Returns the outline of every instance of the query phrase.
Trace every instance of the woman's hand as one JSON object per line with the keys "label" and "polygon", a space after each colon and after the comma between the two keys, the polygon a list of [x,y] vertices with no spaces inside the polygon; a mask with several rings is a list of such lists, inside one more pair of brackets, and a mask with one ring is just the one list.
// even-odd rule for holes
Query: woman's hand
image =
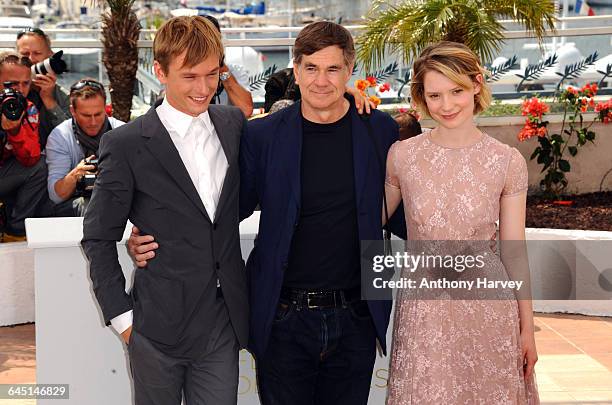
{"label": "woman's hand", "polygon": [[534,332],[533,330],[523,330],[520,335],[522,354],[523,361],[524,367],[524,376],[526,380],[532,377],[534,370],[535,365],[538,360],[537,352],[536,348]]}

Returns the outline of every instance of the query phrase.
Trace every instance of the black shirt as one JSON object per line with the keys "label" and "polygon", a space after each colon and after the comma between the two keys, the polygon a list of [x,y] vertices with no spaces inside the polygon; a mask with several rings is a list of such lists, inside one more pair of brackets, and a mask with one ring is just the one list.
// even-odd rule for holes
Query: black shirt
{"label": "black shirt", "polygon": [[289,257],[289,262],[284,279],[284,286],[312,290],[346,289],[358,286],[360,282],[359,242],[354,181],[352,136],[350,112],[339,120],[330,124],[319,124],[303,119],[303,136],[301,162],[301,210],[299,214],[299,221],[293,236]]}

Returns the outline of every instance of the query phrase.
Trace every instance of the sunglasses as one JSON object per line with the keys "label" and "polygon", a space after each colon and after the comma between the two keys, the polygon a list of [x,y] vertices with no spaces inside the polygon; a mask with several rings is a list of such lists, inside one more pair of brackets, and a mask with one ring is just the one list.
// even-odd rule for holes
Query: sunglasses
{"label": "sunglasses", "polygon": [[38,35],[44,38],[48,37],[47,36],[44,32],[44,31],[38,28],[28,27],[26,28],[25,28],[17,34],[17,39],[20,39],[24,35],[30,33]]}
{"label": "sunglasses", "polygon": [[104,89],[103,85],[100,83],[96,81],[90,80],[81,80],[71,86],[70,91],[71,93],[75,91],[79,91],[86,87],[90,87],[94,89],[99,91],[103,91]]}
{"label": "sunglasses", "polygon": [[31,60],[27,57],[18,56],[13,54],[9,54],[2,57],[0,57],[0,65],[2,65],[6,63],[15,64],[19,64],[25,66],[29,68],[33,65],[32,64]]}

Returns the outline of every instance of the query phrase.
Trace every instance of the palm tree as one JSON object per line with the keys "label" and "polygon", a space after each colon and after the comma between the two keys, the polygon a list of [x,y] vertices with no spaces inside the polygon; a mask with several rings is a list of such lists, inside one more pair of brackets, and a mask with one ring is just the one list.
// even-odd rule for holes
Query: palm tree
{"label": "palm tree", "polygon": [[125,122],[129,121],[138,65],[138,52],[137,43],[139,38],[141,27],[133,8],[134,0],[99,0],[102,6],[107,5],[109,10],[102,13],[102,33],[103,53],[102,60],[106,68],[110,83],[110,92],[113,109],[113,116]]}
{"label": "palm tree", "polygon": [[408,0],[396,5],[387,0],[376,0],[367,17],[366,30],[356,39],[357,55],[368,71],[375,65],[381,64],[387,51],[393,54],[400,54],[406,62],[417,56],[424,47],[441,40],[445,40],[463,43],[479,55],[483,62],[491,61],[501,49],[504,28],[497,20],[506,18],[516,20],[535,36],[541,45],[546,29],[554,30],[555,16],[554,0]]}

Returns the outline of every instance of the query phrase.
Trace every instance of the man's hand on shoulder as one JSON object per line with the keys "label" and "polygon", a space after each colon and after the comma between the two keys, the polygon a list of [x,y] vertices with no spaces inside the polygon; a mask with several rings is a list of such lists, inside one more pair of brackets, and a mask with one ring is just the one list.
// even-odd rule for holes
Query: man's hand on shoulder
{"label": "man's hand on shoulder", "polygon": [[351,95],[354,99],[356,108],[359,114],[363,114],[365,109],[365,114],[370,114],[372,110],[377,109],[376,103],[364,96],[360,91],[353,87],[347,86],[346,88],[346,92]]}
{"label": "man's hand on shoulder", "polygon": [[152,235],[148,235],[140,236],[140,230],[134,225],[128,242],[128,252],[138,267],[146,267],[148,260],[155,258],[155,250],[159,247]]}

